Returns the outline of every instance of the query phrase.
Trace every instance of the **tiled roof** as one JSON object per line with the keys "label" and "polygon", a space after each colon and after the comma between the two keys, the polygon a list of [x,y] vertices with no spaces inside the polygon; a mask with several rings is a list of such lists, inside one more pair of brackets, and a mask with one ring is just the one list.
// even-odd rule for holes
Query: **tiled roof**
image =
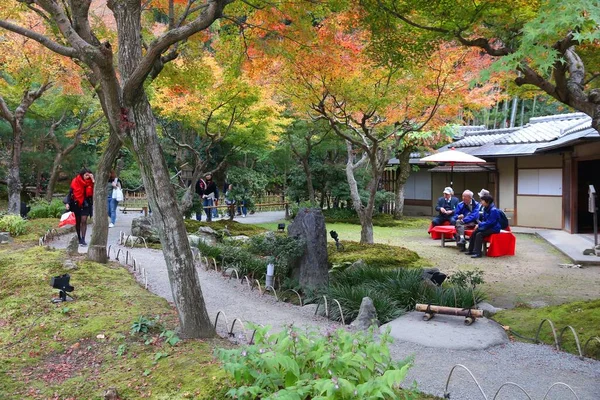
{"label": "tiled roof", "polygon": [[572,113],[553,116],[532,118],[528,124],[522,128],[497,140],[495,143],[500,144],[513,144],[540,143],[547,142],[556,139],[561,136],[567,131],[584,123],[592,119],[584,113]]}
{"label": "tiled roof", "polygon": [[[438,151],[446,151],[453,147],[465,153],[484,158],[490,158],[528,155],[571,145],[576,142],[581,141],[600,140],[600,133],[591,127],[591,118],[583,113],[565,114],[531,118],[530,122],[523,127],[486,130],[483,126],[461,127],[459,130],[461,138],[438,149]],[[427,152],[418,153],[411,153],[410,164],[420,164],[419,159],[429,155]],[[389,164],[398,164],[398,159],[391,159]]]}

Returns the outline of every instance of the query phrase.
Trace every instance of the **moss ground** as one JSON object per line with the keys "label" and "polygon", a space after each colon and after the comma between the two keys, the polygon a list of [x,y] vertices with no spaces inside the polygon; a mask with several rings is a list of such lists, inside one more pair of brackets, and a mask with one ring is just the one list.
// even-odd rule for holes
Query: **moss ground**
{"label": "moss ground", "polygon": [[[166,330],[174,330],[177,323],[176,311],[166,301],[143,289],[126,270],[117,265],[102,265],[75,258],[77,269],[66,271],[63,266],[64,253],[39,247],[26,247],[21,243],[13,243],[11,247],[0,250],[0,340],[0,400],[21,399],[103,399],[104,390],[115,387],[122,399],[223,399],[231,384],[220,364],[213,356],[214,348],[230,346],[229,342],[221,340],[186,340],[171,346],[159,335]],[[50,277],[70,273],[76,301],[54,304],[49,301],[55,291],[49,285]],[[133,321],[141,316],[159,322],[145,337],[130,332]],[[433,396],[417,395],[417,400],[435,400]]]}
{"label": "moss ground", "polygon": [[[215,345],[227,344],[220,341],[187,341],[171,346],[159,337],[162,329],[174,329],[177,322],[176,313],[166,301],[142,289],[124,268],[117,266],[107,266],[77,260],[78,269],[69,271],[76,301],[60,304],[49,302],[54,291],[49,285],[50,277],[65,273],[63,266],[63,253],[36,248],[3,250],[0,255],[0,323],[0,399],[40,399],[53,398],[92,399],[101,398],[106,387],[115,387],[123,398],[185,399],[222,399],[226,376],[212,356]],[[150,333],[146,339],[129,334],[132,322],[141,315],[151,318],[158,318],[162,327]]]}
{"label": "moss ground", "polygon": [[[243,224],[236,221],[222,220],[214,221],[209,223],[205,222],[202,222],[190,219],[185,220],[186,229],[188,233],[195,233],[201,227],[207,226],[217,231],[226,227],[233,236],[241,235],[252,236],[265,232],[267,229],[257,225]],[[275,224],[274,228],[270,230],[277,230],[277,225]]]}
{"label": "moss ground", "polygon": [[[600,337],[600,299],[591,301],[582,301],[547,307],[539,308],[518,307],[514,309],[502,311],[494,316],[495,320],[503,325],[509,326],[511,330],[524,337],[535,338],[539,325],[543,319],[549,319],[554,323],[558,335],[565,326],[570,325],[575,329],[579,336],[582,348],[588,339],[595,336]],[[575,340],[571,331],[566,330],[560,347],[574,354],[578,354]],[[540,339],[547,344],[553,344],[554,340],[550,326],[545,323],[540,334]],[[596,342],[588,345],[588,354],[597,359],[600,359],[600,343]],[[516,336],[515,340],[522,340]]]}
{"label": "moss ground", "polygon": [[330,265],[339,264],[346,262],[353,262],[362,259],[368,265],[372,267],[391,268],[403,267],[408,268],[420,266],[421,262],[419,255],[412,251],[402,247],[378,243],[370,245],[364,245],[357,242],[345,241],[340,241],[343,245],[343,251],[337,251],[334,243],[328,243],[328,260]]}

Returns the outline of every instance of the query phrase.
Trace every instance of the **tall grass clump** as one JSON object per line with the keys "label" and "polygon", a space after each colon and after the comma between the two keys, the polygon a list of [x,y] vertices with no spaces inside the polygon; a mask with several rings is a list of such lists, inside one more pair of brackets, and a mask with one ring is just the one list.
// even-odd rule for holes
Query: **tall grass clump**
{"label": "tall grass clump", "polygon": [[[373,301],[380,323],[386,323],[415,308],[415,304],[419,303],[462,308],[471,308],[486,298],[484,292],[469,285],[458,285],[447,283],[440,287],[435,286],[423,280],[422,269],[405,269],[375,268],[365,266],[361,267],[350,267],[343,271],[335,270],[331,273],[330,285],[325,294],[328,299],[329,318],[341,321],[339,309],[333,299],[337,300],[341,306],[345,322],[349,323],[356,319],[363,297],[370,297]],[[325,307],[321,307],[321,313],[325,314]],[[312,300],[318,302],[322,300],[316,297]]]}

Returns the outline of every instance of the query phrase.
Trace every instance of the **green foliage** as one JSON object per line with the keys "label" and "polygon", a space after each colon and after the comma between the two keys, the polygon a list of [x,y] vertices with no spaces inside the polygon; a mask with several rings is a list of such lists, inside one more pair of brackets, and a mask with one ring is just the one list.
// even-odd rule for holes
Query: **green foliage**
{"label": "green foliage", "polygon": [[449,279],[451,283],[458,287],[465,288],[476,288],[476,286],[485,283],[483,277],[484,272],[478,268],[473,269],[475,270],[465,271],[459,271],[451,275]]}
{"label": "green foliage", "polygon": [[159,337],[164,338],[166,343],[167,343],[172,346],[174,346],[181,341],[181,340],[174,331],[170,330],[163,330],[160,335]]}
{"label": "green foliage", "polygon": [[328,261],[330,265],[348,263],[352,263],[362,259],[368,266],[376,268],[393,268],[404,267],[409,268],[415,266],[420,259],[417,253],[402,247],[388,245],[379,243],[371,244],[361,244],[357,242],[345,241],[341,241],[344,247],[343,251],[337,251],[334,243],[328,243]]}
{"label": "green foliage", "polygon": [[275,269],[277,275],[284,277],[288,276],[290,270],[294,263],[303,255],[305,248],[305,241],[301,239],[287,236],[274,234],[270,236],[266,235],[258,235],[251,238],[249,245],[249,251],[255,254],[265,257],[271,257],[274,261]]}
{"label": "green foliage", "polygon": [[49,202],[44,199],[35,199],[30,203],[31,209],[28,214],[28,218],[32,219],[47,218],[59,218],[65,211],[65,206],[60,199],[55,199],[51,202]]}
{"label": "green foliage", "polygon": [[228,397],[239,399],[341,399],[368,398],[397,399],[403,393],[405,399],[415,399],[413,395],[401,391],[399,387],[410,367],[410,361],[393,362],[387,345],[391,342],[390,333],[385,333],[376,339],[372,331],[368,333],[350,333],[342,329],[324,335],[318,332],[302,333],[295,328],[291,327],[274,335],[266,336],[267,328],[258,328],[255,337],[256,344],[239,349],[227,350],[219,350],[217,354],[224,364],[225,368],[237,385],[227,393]]}
{"label": "green foliage", "polygon": [[[352,267],[342,271],[334,270],[331,274],[330,285],[326,293],[329,300],[335,299],[340,302],[346,323],[350,323],[357,317],[361,302],[363,297],[370,297],[373,301],[380,322],[385,323],[399,316],[405,311],[414,309],[416,303],[421,303],[464,308],[469,308],[485,299],[485,295],[481,290],[477,290],[447,285],[442,287],[434,287],[423,280],[421,269],[356,267]],[[329,309],[330,317],[335,320],[341,321],[338,308],[330,305]],[[320,301],[318,296],[311,301]]]}
{"label": "green foliage", "polygon": [[[221,245],[221,261],[228,266],[236,267],[240,276],[244,276],[246,275],[253,279],[263,279],[266,273],[267,260],[251,253],[245,248],[234,245]],[[275,270],[276,276],[281,276],[281,271]]]}
{"label": "green foliage", "polygon": [[[588,339],[595,336],[600,337],[600,303],[600,299],[589,301],[582,301],[540,308],[534,308],[520,307],[501,311],[494,315],[493,319],[503,325],[509,326],[512,331],[526,337],[535,338],[539,325],[543,319],[550,319],[558,331],[569,325],[575,329],[583,346]],[[561,344],[561,348],[574,354],[578,354],[575,341],[571,332],[565,332]],[[550,345],[554,341],[551,329],[546,322],[540,334],[540,340]],[[590,342],[586,355],[600,360],[600,345],[596,342]],[[521,340],[518,336],[515,340]]]}
{"label": "green foliage", "polygon": [[126,344],[122,344],[120,345],[119,345],[116,352],[115,353],[118,357],[123,356],[127,351],[127,346]]}
{"label": "green foliage", "polygon": [[153,319],[149,319],[144,316],[140,316],[132,323],[130,331],[132,335],[142,333],[149,333],[151,329],[156,328],[156,321]]}
{"label": "green foliage", "polygon": [[22,218],[18,215],[14,215],[8,214],[0,218],[0,231],[9,232],[11,236],[15,237],[23,234],[26,230],[27,225],[27,221]]}
{"label": "green foliage", "polygon": [[206,256],[208,258],[214,258],[218,260],[222,257],[221,256],[222,251],[220,246],[212,246],[200,240],[197,246],[202,256]]}

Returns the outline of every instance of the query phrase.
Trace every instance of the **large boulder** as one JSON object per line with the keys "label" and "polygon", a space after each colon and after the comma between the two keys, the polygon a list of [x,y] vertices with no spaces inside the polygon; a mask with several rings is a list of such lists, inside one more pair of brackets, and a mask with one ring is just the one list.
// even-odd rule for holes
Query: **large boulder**
{"label": "large boulder", "polygon": [[329,274],[328,272],[327,249],[327,234],[325,226],[325,220],[321,210],[313,208],[301,208],[288,228],[288,236],[304,239],[305,245],[305,249],[302,257],[298,263],[293,269],[292,273],[294,278],[298,279],[301,286],[305,288],[315,288],[328,285]]}
{"label": "large boulder", "polygon": [[147,242],[156,243],[160,243],[159,235],[158,234],[158,230],[152,226],[152,221],[151,217],[140,217],[132,220],[131,231],[131,235],[138,237],[143,237]]}
{"label": "large boulder", "polygon": [[351,323],[351,326],[361,330],[365,330],[369,329],[372,325],[379,326],[379,322],[377,318],[377,313],[373,303],[372,299],[368,297],[364,297],[362,300],[358,315],[356,319]]}

